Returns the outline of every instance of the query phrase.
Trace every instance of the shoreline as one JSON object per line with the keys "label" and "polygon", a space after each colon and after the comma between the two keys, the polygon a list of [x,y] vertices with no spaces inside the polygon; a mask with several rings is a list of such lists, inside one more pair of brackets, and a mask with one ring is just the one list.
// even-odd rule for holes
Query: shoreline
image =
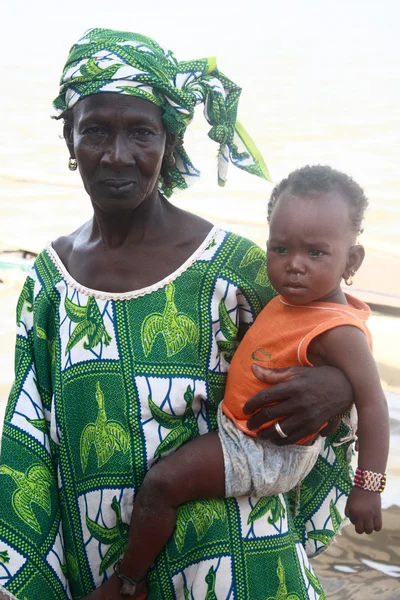
{"label": "shoreline", "polygon": [[[400,280],[394,277],[388,277],[387,273],[393,274],[400,273],[400,255],[384,251],[380,251],[368,246],[368,240],[363,240],[361,235],[360,242],[365,248],[365,258],[359,270],[354,277],[354,283],[351,287],[343,285],[343,289],[370,305],[374,305],[378,310],[387,311],[392,309],[394,315],[400,317]],[[224,222],[216,220],[218,224],[252,240],[261,247],[265,249],[268,231],[268,224],[250,225],[228,221]],[[203,218],[209,218],[202,214]]]}
{"label": "shoreline", "polygon": [[345,526],[340,534],[327,550],[311,561],[313,567],[319,577],[327,598],[331,600],[364,600],[378,596],[387,600],[400,600],[400,548],[399,544],[400,528],[400,507],[394,506],[382,511],[383,521],[383,529],[379,532],[375,532],[371,535],[358,535],[352,525]]}

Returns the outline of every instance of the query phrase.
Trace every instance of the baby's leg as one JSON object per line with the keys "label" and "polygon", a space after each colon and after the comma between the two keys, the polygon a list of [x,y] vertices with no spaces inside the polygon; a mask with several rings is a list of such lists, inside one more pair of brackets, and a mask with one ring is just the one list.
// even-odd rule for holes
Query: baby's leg
{"label": "baby's leg", "polygon": [[314,445],[308,446],[293,445],[287,446],[277,446],[273,442],[250,436],[240,430],[235,423],[226,417],[220,407],[218,415],[219,438],[223,449],[225,480],[225,495],[229,497],[251,496],[258,497],[270,496],[287,492],[296,487],[301,480],[309,473],[316,461],[321,448],[322,439],[318,438]]}
{"label": "baby's leg", "polygon": [[221,444],[217,432],[212,432],[198,437],[185,444],[174,453],[159,462],[148,472],[136,497],[131,519],[128,546],[120,567],[122,573],[134,579],[144,577],[167,542],[173,532],[176,521],[176,507],[192,500],[224,497],[224,462]]}

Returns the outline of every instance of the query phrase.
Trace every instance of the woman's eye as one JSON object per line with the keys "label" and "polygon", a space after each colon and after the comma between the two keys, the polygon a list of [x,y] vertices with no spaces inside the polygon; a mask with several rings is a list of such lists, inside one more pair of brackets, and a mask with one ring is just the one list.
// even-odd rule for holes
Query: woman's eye
{"label": "woman's eye", "polygon": [[153,133],[150,129],[144,128],[138,128],[132,131],[132,135],[136,137],[145,137],[153,135]]}
{"label": "woman's eye", "polygon": [[324,252],[321,251],[316,249],[312,249],[310,250],[309,251],[309,255],[312,257],[320,257],[324,255]]}
{"label": "woman's eye", "polygon": [[98,136],[106,135],[105,134],[105,129],[99,126],[93,126],[85,129],[83,133],[87,135]]}

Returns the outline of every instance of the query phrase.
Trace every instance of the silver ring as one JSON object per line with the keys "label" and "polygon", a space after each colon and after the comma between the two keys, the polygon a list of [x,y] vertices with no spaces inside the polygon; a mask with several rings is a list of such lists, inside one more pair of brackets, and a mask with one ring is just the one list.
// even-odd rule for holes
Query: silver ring
{"label": "silver ring", "polygon": [[281,427],[277,421],[274,426],[276,430],[280,437],[285,438],[289,437],[288,436],[288,435],[284,433]]}

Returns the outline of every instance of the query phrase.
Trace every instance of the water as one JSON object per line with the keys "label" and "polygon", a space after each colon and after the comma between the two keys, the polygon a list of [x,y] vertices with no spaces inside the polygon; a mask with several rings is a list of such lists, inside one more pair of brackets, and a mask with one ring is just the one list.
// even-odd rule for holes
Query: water
{"label": "water", "polygon": [[[78,193],[79,175],[67,172],[67,150],[60,138],[61,124],[50,120],[51,101],[57,93],[58,79],[69,47],[86,28],[95,25],[141,30],[174,49],[178,59],[217,54],[219,67],[240,84],[244,89],[239,112],[241,120],[253,135],[270,168],[273,179],[277,181],[293,169],[308,163],[330,164],[349,173],[365,188],[370,201],[363,241],[369,247],[400,256],[400,205],[399,201],[400,181],[397,156],[400,127],[399,41],[396,24],[400,15],[400,6],[395,0],[335,2],[334,10],[314,0],[279,2],[253,2],[245,12],[236,1],[228,12],[224,6],[206,1],[201,11],[186,19],[177,8],[181,5],[173,0],[167,6],[158,0],[152,3],[151,9],[133,7],[126,1],[119,2],[121,15],[112,14],[100,3],[89,0],[79,7],[79,19],[71,9],[62,19],[62,28],[49,0],[41,0],[33,5],[27,1],[7,8],[8,16],[0,26],[4,50],[12,48],[2,66],[0,153],[0,185],[2,191],[0,237],[18,236],[26,213],[33,206],[40,218],[36,224],[35,241],[41,246],[49,234],[68,231],[69,221],[60,224],[59,214],[73,211],[77,225],[89,213],[87,200]],[[216,188],[215,144],[206,137],[208,127],[198,114],[187,135],[187,145],[195,163],[203,172],[202,178],[182,201],[187,206],[213,217],[242,222],[257,231],[264,226],[266,201],[271,190],[270,184],[230,169],[227,188]],[[48,182],[56,183],[57,190],[49,189]],[[26,184],[20,187],[21,177]]]}

